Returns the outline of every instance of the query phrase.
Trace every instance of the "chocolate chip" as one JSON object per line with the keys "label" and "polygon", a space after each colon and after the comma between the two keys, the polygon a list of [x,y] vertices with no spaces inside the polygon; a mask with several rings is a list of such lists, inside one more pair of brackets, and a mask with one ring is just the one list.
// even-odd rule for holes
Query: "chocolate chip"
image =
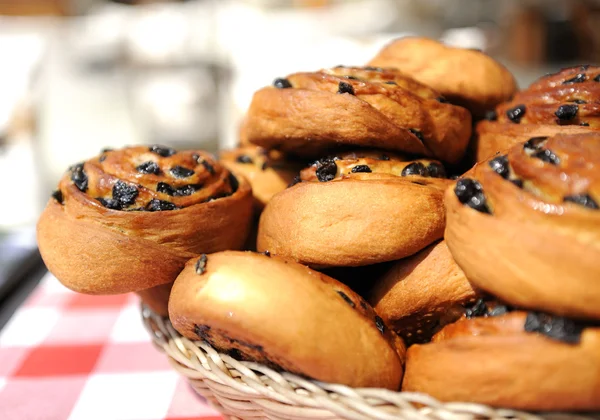
{"label": "chocolate chip", "polygon": [[408,131],[414,135],[422,142],[424,141],[424,138],[422,132],[416,129],[409,129]]}
{"label": "chocolate chip", "polygon": [[561,121],[569,121],[573,119],[577,116],[578,110],[578,106],[576,105],[572,105],[566,104],[568,105],[563,105],[559,106],[559,107],[555,113],[556,117]]}
{"label": "chocolate chip", "polygon": [[247,155],[241,155],[236,158],[236,162],[244,164],[252,164],[254,163],[251,157]]}
{"label": "chocolate chip", "polygon": [[394,81],[387,81],[383,83],[391,85],[396,85],[398,84]]}
{"label": "chocolate chip", "polygon": [[430,177],[439,178],[446,178],[446,173],[445,169],[443,165],[437,162],[432,162],[427,166],[426,170]]}
{"label": "chocolate chip", "polygon": [[579,99],[573,99],[571,102],[578,104],[586,104],[587,102],[585,100]]}
{"label": "chocolate chip", "polygon": [[555,316],[538,312],[528,312],[524,326],[525,332],[533,332],[542,334],[554,340],[560,341],[572,344],[580,343],[581,335],[586,325],[563,317]]}
{"label": "chocolate chip", "polygon": [[56,200],[59,204],[63,204],[64,200],[64,198],[61,190],[56,190],[52,193],[51,197]]}
{"label": "chocolate chip", "polygon": [[590,124],[586,122],[580,122],[580,124],[578,125],[583,126],[589,126]]}
{"label": "chocolate chip", "polygon": [[183,167],[183,166],[178,165],[173,167],[170,170],[171,175],[177,178],[187,178],[193,175],[194,175],[195,172],[191,169]]}
{"label": "chocolate chip", "polygon": [[374,71],[380,72],[384,71],[384,69],[379,67],[367,66],[363,68],[365,69],[363,70]]}
{"label": "chocolate chip", "polygon": [[542,143],[548,139],[548,137],[546,136],[541,136],[537,137],[534,137],[530,138],[527,142],[524,143],[523,147],[525,151],[531,153],[535,151],[540,149]]}
{"label": "chocolate chip", "polygon": [[187,196],[191,195],[195,192],[202,188],[202,185],[198,184],[190,184],[180,187],[174,187],[168,184],[160,181],[157,185],[157,192],[163,193],[172,196]]}
{"label": "chocolate chip", "polygon": [[347,79],[351,80],[355,80],[359,81],[362,79],[357,78],[359,77],[349,75],[345,75],[347,76],[343,76]]}
{"label": "chocolate chip", "polygon": [[105,154],[101,155],[99,158],[99,162],[102,163],[107,157],[107,155]]}
{"label": "chocolate chip", "polygon": [[168,201],[161,200],[157,199],[152,199],[147,205],[145,209],[146,210],[151,212],[160,211],[169,211],[178,209],[178,207],[174,204]]}
{"label": "chocolate chip", "polygon": [[301,179],[299,175],[296,175],[288,185],[288,188],[293,186],[301,182]]}
{"label": "chocolate chip", "polygon": [[377,314],[375,317],[375,324],[378,330],[383,334],[385,333],[385,324],[381,317],[380,318]]}
{"label": "chocolate chip", "polygon": [[274,80],[273,85],[275,87],[279,89],[281,89],[292,88],[292,84],[290,83],[288,79],[282,78],[278,78]]}
{"label": "chocolate chip", "polygon": [[133,185],[128,184],[122,181],[118,180],[113,186],[112,191],[113,199],[116,199],[121,205],[121,207],[126,207],[134,203],[139,193],[138,189]]}
{"label": "chocolate chip", "polygon": [[485,316],[488,314],[488,308],[486,304],[483,299],[478,299],[473,305],[465,309],[465,317],[468,319]]}
{"label": "chocolate chip", "polygon": [[545,162],[550,163],[554,165],[556,165],[560,164],[560,160],[557,155],[554,154],[551,150],[547,149],[543,149],[536,152],[532,154],[532,157],[537,158]]}
{"label": "chocolate chip", "polygon": [[457,181],[454,191],[460,202],[467,205],[477,211],[484,213],[490,213],[481,184],[477,181],[467,178],[462,178]]}
{"label": "chocolate chip", "polygon": [[402,176],[413,176],[411,175],[427,176],[427,170],[425,166],[420,162],[413,162],[408,165],[402,170],[401,175]]}
{"label": "chocolate chip", "polygon": [[169,157],[177,153],[175,149],[164,146],[158,145],[154,145],[149,148],[150,151],[159,155],[162,157]]}
{"label": "chocolate chip", "polygon": [[235,176],[231,173],[230,173],[228,178],[231,189],[231,194],[233,194],[238,191],[239,186],[239,182]]}
{"label": "chocolate chip", "polygon": [[88,185],[88,178],[84,170],[84,164],[80,163],[71,167],[71,179],[79,190],[83,192],[87,191]]}
{"label": "chocolate chip", "polygon": [[519,188],[523,188],[523,181],[520,179],[509,179],[509,181]]}
{"label": "chocolate chip", "polygon": [[372,171],[368,165],[355,165],[351,170],[352,173],[371,173]]}
{"label": "chocolate chip", "polygon": [[206,254],[202,254],[197,261],[195,265],[195,270],[196,274],[200,275],[204,274],[206,270],[207,260],[207,256]]}
{"label": "chocolate chip", "polygon": [[215,173],[215,170],[213,166],[209,162],[205,160],[201,160],[201,162],[200,162],[208,172],[212,175],[216,174]]}
{"label": "chocolate chip", "polygon": [[579,73],[574,77],[565,81],[562,83],[563,85],[568,84],[581,83],[585,82],[587,78],[586,74],[582,73]]}
{"label": "chocolate chip", "polygon": [[593,80],[596,82],[600,82],[600,74],[596,75],[598,76],[595,76]]}
{"label": "chocolate chip", "polygon": [[137,172],[145,174],[150,174],[159,175],[161,171],[157,163],[153,161],[148,161],[141,164],[136,167]]}
{"label": "chocolate chip", "polygon": [[122,210],[123,207],[119,200],[115,199],[105,199],[101,197],[95,198],[105,207],[112,210]]}
{"label": "chocolate chip", "polygon": [[487,111],[484,116],[484,119],[490,121],[496,121],[497,119],[497,114],[495,110],[489,110],[491,111]]}
{"label": "chocolate chip", "polygon": [[437,101],[441,103],[448,103],[448,101],[445,97],[441,96],[435,99],[437,100]]}
{"label": "chocolate chip", "polygon": [[489,166],[497,173],[501,176],[506,179],[509,174],[509,164],[507,155],[502,155],[495,158],[489,161]]}
{"label": "chocolate chip", "polygon": [[355,93],[352,85],[348,83],[340,81],[338,85],[338,89],[337,93],[340,94],[342,94],[347,93],[351,95],[355,95]]}
{"label": "chocolate chip", "polygon": [[270,251],[266,250],[262,253],[266,256],[268,257],[272,256],[271,255]]}
{"label": "chocolate chip", "polygon": [[573,203],[592,209],[599,209],[599,206],[589,194],[580,194],[578,195],[564,196],[564,202],[569,202]]}
{"label": "chocolate chip", "polygon": [[388,161],[390,160],[390,157],[384,154],[385,155],[381,155],[379,158],[379,160]]}
{"label": "chocolate chip", "polygon": [[506,111],[506,114],[509,119],[514,123],[518,124],[526,112],[526,106],[522,104],[520,104],[513,108]]}
{"label": "chocolate chip", "polygon": [[345,293],[341,291],[337,291],[337,293],[341,296],[344,301],[353,308],[355,308],[355,304]]}
{"label": "chocolate chip", "polygon": [[330,181],[334,179],[337,173],[337,165],[333,159],[326,158],[320,160],[316,162],[316,176],[320,182],[326,182]]}

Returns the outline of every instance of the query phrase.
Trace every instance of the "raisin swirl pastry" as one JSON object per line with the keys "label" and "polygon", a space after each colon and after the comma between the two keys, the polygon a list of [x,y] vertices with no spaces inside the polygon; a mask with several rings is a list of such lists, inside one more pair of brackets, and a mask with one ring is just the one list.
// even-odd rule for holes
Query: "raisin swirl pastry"
{"label": "raisin swirl pastry", "polygon": [[471,116],[467,110],[438,100],[440,94],[395,70],[338,66],[334,68],[311,73],[295,73],[284,79],[276,79],[273,86],[264,88],[255,93],[245,120],[245,136],[251,143],[270,149],[275,148],[291,154],[308,157],[323,156],[333,149],[343,147],[365,147],[378,148],[432,157],[451,163],[457,163],[465,152],[471,132]]}
{"label": "raisin swirl pastry", "polygon": [[517,93],[511,101],[499,105],[494,113],[488,115],[489,121],[481,121],[476,128],[477,136],[476,153],[478,161],[488,159],[498,152],[504,151],[516,144],[536,136],[551,136],[559,133],[574,134],[600,130],[600,67],[584,65],[564,69],[555,74],[544,76],[524,90]]}
{"label": "raisin swirl pastry", "polygon": [[476,116],[483,116],[485,112],[494,108],[497,104],[509,100],[514,94],[518,87],[513,75],[502,65],[484,53],[477,50],[452,47],[431,39],[416,37],[405,37],[393,41],[383,48],[367,65],[372,66],[396,68],[412,78],[437,90],[449,101],[464,107]]}
{"label": "raisin swirl pastry", "polygon": [[229,353],[234,359],[255,361],[279,370],[284,370],[323,381],[358,387],[379,387],[398,390],[402,377],[405,348],[401,340],[387,327],[368,304],[348,287],[330,277],[288,260],[273,256],[248,252],[227,251],[192,259],[175,281],[169,303],[169,314],[174,327],[184,336],[193,340],[205,340],[220,351]]}
{"label": "raisin swirl pastry", "polygon": [[436,240],[442,237],[445,221],[443,202],[444,189],[452,182],[446,179],[433,177],[443,175],[443,166],[437,162],[428,160],[406,161],[398,157],[379,152],[351,152],[340,156],[321,159],[301,172],[296,184],[274,196],[265,208],[260,219],[256,249],[287,257],[314,267],[350,267],[367,265],[404,258],[417,252]]}
{"label": "raisin swirl pastry", "polygon": [[244,176],[251,185],[254,198],[255,212],[260,213],[266,204],[271,198],[275,194],[287,188],[303,165],[297,162],[286,160],[280,152],[273,150],[269,151],[257,146],[250,145],[230,150],[220,152],[220,160],[223,165],[229,169]]}
{"label": "raisin swirl pastry", "polygon": [[464,306],[476,300],[479,294],[469,282],[452,257],[444,241],[438,241],[412,256],[395,262],[374,282],[367,294],[367,300],[384,320],[398,335],[402,337],[407,345],[428,342],[434,334],[445,325],[458,319],[464,314]]}
{"label": "raisin swirl pastry", "polygon": [[600,323],[578,321],[538,312],[513,311],[502,305],[488,307],[478,302],[478,308],[455,323],[446,326],[434,336],[431,343],[411,346],[408,350],[405,376],[402,391],[426,393],[442,401],[463,401],[523,410],[550,411],[587,411],[600,409]]}
{"label": "raisin swirl pastry", "polygon": [[565,316],[600,319],[600,210],[600,132],[575,135],[558,135],[549,138],[537,137],[510,149],[506,155],[501,155],[477,165],[446,192],[447,224],[445,235],[446,242],[455,260],[473,284],[511,304],[522,307],[543,310]]}
{"label": "raisin swirl pastry", "polygon": [[93,294],[114,294],[145,290],[173,282],[187,261],[194,256],[202,253],[242,247],[248,233],[252,209],[252,198],[250,186],[242,177],[238,178],[218,163],[210,154],[199,151],[179,151],[159,146],[139,146],[104,152],[99,156],[71,167],[60,181],[58,189],[48,203],[38,222],[37,236],[41,254],[49,270],[67,287],[78,292]]}

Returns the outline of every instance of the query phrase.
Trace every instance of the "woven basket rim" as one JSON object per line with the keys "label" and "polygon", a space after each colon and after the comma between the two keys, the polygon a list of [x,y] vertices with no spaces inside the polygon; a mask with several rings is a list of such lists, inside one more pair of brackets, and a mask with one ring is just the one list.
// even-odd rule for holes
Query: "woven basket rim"
{"label": "woven basket rim", "polygon": [[510,409],[495,408],[480,404],[459,402],[443,403],[426,394],[409,392],[398,392],[376,388],[352,388],[344,385],[327,383],[305,378],[286,372],[279,372],[258,363],[236,360],[227,354],[219,353],[206,342],[189,340],[177,332],[167,318],[159,316],[142,303],[141,312],[143,322],[157,348],[166,354],[172,367],[188,379],[196,391],[225,416],[232,419],[255,418],[284,419],[317,419],[380,420],[403,419],[419,420],[442,419],[446,420],[503,419],[535,420],[544,419],[560,420],[573,419],[600,419],[600,413],[575,414],[571,413],[550,413],[536,414]]}

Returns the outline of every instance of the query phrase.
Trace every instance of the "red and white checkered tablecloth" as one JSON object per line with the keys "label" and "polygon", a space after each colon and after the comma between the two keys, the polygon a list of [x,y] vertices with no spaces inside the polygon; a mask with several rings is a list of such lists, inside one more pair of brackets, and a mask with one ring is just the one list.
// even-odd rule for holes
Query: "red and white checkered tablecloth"
{"label": "red and white checkered tablecloth", "polygon": [[170,367],[165,356],[152,345],[148,334],[142,324],[138,299],[132,295],[104,296],[89,296],[77,294],[66,289],[49,273],[0,333],[0,420],[182,420],[186,419],[221,420],[221,416],[198,397],[183,378]]}

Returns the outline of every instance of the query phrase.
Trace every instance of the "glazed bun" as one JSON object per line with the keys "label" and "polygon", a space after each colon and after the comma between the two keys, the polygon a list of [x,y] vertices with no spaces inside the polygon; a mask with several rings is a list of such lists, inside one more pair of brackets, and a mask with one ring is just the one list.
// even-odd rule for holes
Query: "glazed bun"
{"label": "glazed bun", "polygon": [[443,166],[438,162],[426,160],[403,161],[399,158],[381,154],[373,156],[356,152],[317,161],[309,168],[302,171],[299,183],[274,196],[265,209],[260,219],[257,246],[258,250],[288,257],[305,264],[316,267],[328,267],[361,266],[399,259],[413,254],[442,237],[445,221],[445,210],[443,206],[443,191],[452,181],[430,175],[442,176]]}
{"label": "glazed bun", "polygon": [[564,316],[600,319],[600,210],[600,134],[588,134],[537,137],[510,149],[508,153],[477,165],[446,192],[447,222],[445,237],[448,246],[455,260],[473,284],[509,303],[521,307],[542,310]]}
{"label": "glazed bun", "polygon": [[248,233],[252,209],[252,196],[250,186],[243,177],[237,177],[217,163],[211,155],[200,151],[177,151],[163,146],[139,146],[104,152],[99,156],[71,167],[60,180],[58,189],[48,203],[38,222],[37,237],[41,254],[49,270],[67,287],[77,292],[93,294],[114,294],[145,290],[174,281],[187,260],[200,253],[241,247]]}
{"label": "glazed bun", "polygon": [[362,147],[377,148],[428,156],[451,163],[457,163],[465,152],[471,133],[471,115],[464,108],[441,102],[439,93],[397,71],[371,68],[339,67],[312,73],[297,73],[275,81],[273,86],[263,88],[255,93],[246,116],[243,137],[252,143],[268,149],[274,148],[294,155],[318,158],[338,148]]}
{"label": "glazed bun", "polygon": [[491,119],[494,121],[481,121],[477,127],[477,137],[476,154],[479,161],[493,157],[496,153],[505,151],[516,144],[525,142],[532,137],[561,134],[576,134],[600,130],[600,67],[586,66],[568,68],[541,78],[527,89],[517,93],[511,101],[499,105]]}
{"label": "glazed bun", "polygon": [[464,306],[476,300],[478,295],[452,257],[444,241],[440,241],[427,247],[413,256],[397,261],[378,279],[374,281],[369,291],[367,300],[390,327],[402,337],[407,345],[428,342],[440,328],[459,319],[464,314]]}
{"label": "glazed bun", "polygon": [[380,387],[395,390],[400,386],[405,350],[401,340],[388,328],[367,303],[346,286],[327,276],[291,261],[257,253],[228,251],[199,257],[190,261],[174,283],[169,304],[170,318],[175,328],[184,336],[193,340],[204,340],[219,350],[237,359],[255,361],[272,367],[323,381],[358,387]]}
{"label": "glazed bun", "polygon": [[458,401],[471,402],[506,408],[536,411],[587,411],[600,409],[600,389],[598,382],[600,375],[600,324],[585,323],[535,312],[508,312],[496,308],[494,313],[480,313],[479,317],[464,319],[443,328],[429,344],[415,345],[408,349],[406,371],[402,391],[426,393],[442,401]]}
{"label": "glazed bun", "polygon": [[512,74],[502,65],[481,51],[471,49],[455,48],[431,39],[415,37],[406,37],[395,40],[382,49],[368,64],[372,66],[394,68],[422,83],[431,87],[439,92],[449,101],[464,107],[476,116],[482,116],[486,111],[494,108],[497,104],[509,100],[517,90],[518,86]]}

